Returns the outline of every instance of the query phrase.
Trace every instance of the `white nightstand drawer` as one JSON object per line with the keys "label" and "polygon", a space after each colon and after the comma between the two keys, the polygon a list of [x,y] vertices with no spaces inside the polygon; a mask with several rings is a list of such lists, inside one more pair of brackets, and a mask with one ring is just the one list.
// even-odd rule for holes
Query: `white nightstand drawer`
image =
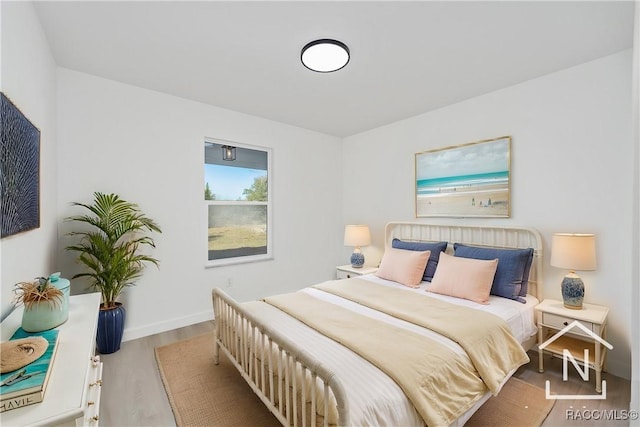
{"label": "white nightstand drawer", "polygon": [[336,271],[337,279],[347,279],[355,276],[355,275],[346,271],[340,270],[339,269]]}
{"label": "white nightstand drawer", "polygon": [[347,279],[360,276],[362,275],[375,273],[379,269],[376,267],[366,266],[359,268],[352,267],[351,265],[344,265],[336,267],[336,275],[337,279]]}
{"label": "white nightstand drawer", "polygon": [[[574,319],[562,316],[549,313],[542,313],[542,321],[544,325],[560,330],[567,326],[577,319]],[[576,320],[581,324],[591,331],[595,331],[593,323],[580,320]],[[589,336],[580,329],[574,327],[570,332],[573,334],[587,336]]]}

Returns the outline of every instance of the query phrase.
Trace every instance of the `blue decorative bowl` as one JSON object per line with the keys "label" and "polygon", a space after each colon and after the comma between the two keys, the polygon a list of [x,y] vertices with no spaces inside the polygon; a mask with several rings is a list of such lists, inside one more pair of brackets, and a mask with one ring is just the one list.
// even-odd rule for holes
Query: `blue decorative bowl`
{"label": "blue decorative bowl", "polygon": [[70,281],[66,279],[56,277],[55,280],[51,280],[51,284],[55,286],[62,291],[63,296],[61,301],[40,301],[28,308],[24,308],[21,326],[26,332],[37,332],[52,329],[66,322],[68,318],[68,312],[70,289]]}

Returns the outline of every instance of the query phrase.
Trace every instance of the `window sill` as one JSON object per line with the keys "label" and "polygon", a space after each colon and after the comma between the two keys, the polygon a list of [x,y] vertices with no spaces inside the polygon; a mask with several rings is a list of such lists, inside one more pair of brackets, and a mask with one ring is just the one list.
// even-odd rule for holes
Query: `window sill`
{"label": "window sill", "polygon": [[272,255],[266,254],[268,255],[243,256],[245,257],[230,258],[217,260],[207,260],[205,264],[205,268],[213,268],[231,265],[251,263],[255,262],[268,261],[275,259]]}

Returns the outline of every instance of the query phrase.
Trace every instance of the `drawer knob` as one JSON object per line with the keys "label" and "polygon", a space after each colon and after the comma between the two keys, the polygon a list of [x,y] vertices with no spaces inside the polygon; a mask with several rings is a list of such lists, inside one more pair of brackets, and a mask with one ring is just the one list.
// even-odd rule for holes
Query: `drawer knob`
{"label": "drawer knob", "polygon": [[564,322],[563,323],[564,326],[568,326],[568,322],[566,321]]}

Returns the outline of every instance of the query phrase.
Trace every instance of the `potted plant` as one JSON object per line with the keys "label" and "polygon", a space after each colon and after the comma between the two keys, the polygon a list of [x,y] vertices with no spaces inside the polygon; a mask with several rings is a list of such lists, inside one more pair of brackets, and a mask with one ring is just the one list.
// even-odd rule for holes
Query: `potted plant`
{"label": "potted plant", "polygon": [[68,318],[68,309],[69,281],[65,279],[60,279],[60,273],[55,273],[47,277],[38,277],[31,281],[19,282],[14,287],[15,298],[14,299],[15,305],[24,305],[24,309],[21,326],[27,332],[38,332],[54,328],[65,322]]}
{"label": "potted plant", "polygon": [[90,211],[84,215],[67,217],[67,221],[85,224],[90,227],[86,230],[69,232],[68,236],[76,236],[80,238],[78,244],[66,246],[67,250],[78,253],[78,261],[86,267],[86,272],[76,274],[72,278],[87,277],[90,281],[90,287],[101,292],[102,300],[98,321],[97,346],[99,352],[105,354],[119,350],[124,329],[125,313],[123,305],[117,300],[125,287],[132,286],[141,275],[147,262],[158,265],[158,260],[139,251],[145,246],[155,247],[155,242],[146,232],[161,232],[159,225],[143,214],[137,205],[122,199],[117,194],[105,194],[95,191],[93,204],[71,203]]}

